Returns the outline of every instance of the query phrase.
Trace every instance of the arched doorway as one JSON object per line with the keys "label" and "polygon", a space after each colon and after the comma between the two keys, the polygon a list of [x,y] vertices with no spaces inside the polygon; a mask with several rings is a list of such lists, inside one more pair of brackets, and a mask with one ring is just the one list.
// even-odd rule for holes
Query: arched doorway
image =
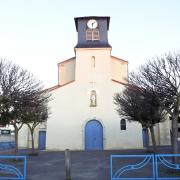
{"label": "arched doorway", "polygon": [[88,122],[87,123],[85,127],[85,150],[102,150],[103,148],[103,129],[102,125],[99,121],[95,120],[91,120]]}

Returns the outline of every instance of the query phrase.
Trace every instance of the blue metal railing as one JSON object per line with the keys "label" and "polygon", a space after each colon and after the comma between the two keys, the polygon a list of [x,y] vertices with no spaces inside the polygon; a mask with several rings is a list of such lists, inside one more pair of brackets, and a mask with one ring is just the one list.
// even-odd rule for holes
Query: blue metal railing
{"label": "blue metal railing", "polygon": [[26,178],[26,156],[0,156],[0,179],[7,180],[5,179],[12,180],[25,180]]}
{"label": "blue metal railing", "polygon": [[[180,154],[175,154],[177,155],[171,154],[158,154],[156,155],[152,154],[148,155],[111,155],[110,158],[110,172],[111,180],[130,180],[134,179],[145,180],[175,180],[179,179],[180,180]],[[174,164],[173,161],[173,157],[175,157],[179,158],[178,164]]]}
{"label": "blue metal railing", "polygon": [[174,157],[178,158],[179,161],[180,157],[180,154],[159,154],[155,156],[156,173],[157,180],[165,180],[163,179],[170,180],[178,180],[176,179],[180,180],[180,160],[178,164],[173,163],[173,159]]}
{"label": "blue metal railing", "polygon": [[[131,179],[150,180],[154,180],[155,178],[154,158],[154,155],[111,155],[110,164],[111,170],[110,175],[111,173],[111,180],[120,180]],[[133,175],[136,174],[137,171],[141,170],[145,170],[151,168],[151,172],[148,174],[148,178],[147,176],[144,176],[144,178],[142,173],[138,173],[138,178],[137,176],[132,178]],[[119,162],[120,159],[121,161],[122,159],[123,163]]]}

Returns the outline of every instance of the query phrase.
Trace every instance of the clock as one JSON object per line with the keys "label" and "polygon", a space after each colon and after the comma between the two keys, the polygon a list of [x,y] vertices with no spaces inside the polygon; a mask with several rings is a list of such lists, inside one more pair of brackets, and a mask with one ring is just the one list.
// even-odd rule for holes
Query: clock
{"label": "clock", "polygon": [[94,19],[90,19],[87,23],[88,28],[93,29],[97,28],[98,24],[98,22]]}

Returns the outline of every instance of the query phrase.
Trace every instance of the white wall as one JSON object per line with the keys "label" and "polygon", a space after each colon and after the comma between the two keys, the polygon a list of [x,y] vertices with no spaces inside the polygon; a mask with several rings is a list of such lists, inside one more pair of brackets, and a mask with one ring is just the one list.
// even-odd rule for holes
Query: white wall
{"label": "white wall", "polygon": [[170,145],[171,143],[170,131],[171,127],[171,121],[169,120],[164,121],[166,122],[159,123],[160,133],[160,145]]}
{"label": "white wall", "polygon": [[18,139],[18,144],[19,148],[27,148],[28,146],[28,136],[29,134],[27,125],[23,125],[21,129],[19,130]]}
{"label": "white wall", "polygon": [[[137,148],[142,147],[142,130],[141,125],[136,123],[132,123],[127,125],[127,131],[120,131],[120,119],[115,110],[115,106],[113,102],[113,96],[115,92],[119,92],[123,89],[122,85],[112,81],[111,62],[111,48],[101,49],[103,48],[95,49],[76,49],[76,81],[53,91],[53,100],[49,104],[51,109],[51,113],[50,117],[47,122],[47,140],[46,145],[47,149],[56,149],[63,150],[67,148],[77,150],[77,149],[82,150],[84,149],[84,129],[87,122],[92,119],[98,119],[102,124],[104,132],[104,149]],[[90,107],[90,91],[94,89],[97,93],[97,107]],[[96,61],[95,68],[92,68],[92,56],[94,56]]]}
{"label": "white wall", "polygon": [[15,140],[15,139],[14,135],[0,135],[0,142],[14,142]]}
{"label": "white wall", "polygon": [[69,60],[67,60],[65,61],[60,63],[59,65],[58,63],[58,75],[59,77],[58,76],[59,81],[58,83],[59,85],[63,85],[68,83],[74,80],[75,80],[75,57],[73,60],[73,58]]}
{"label": "white wall", "polygon": [[128,72],[128,62],[114,57],[112,57],[112,62],[111,60],[112,66],[112,79],[120,82],[125,83],[127,82]]}
{"label": "white wall", "polygon": [[[32,146],[32,140],[30,132],[27,125],[22,125],[24,126],[20,129],[19,134],[19,143],[18,141],[19,148],[31,148]],[[39,131],[46,131],[46,123],[41,123],[43,124],[39,124],[35,129],[34,134],[34,147],[37,148],[38,148],[39,142]]]}

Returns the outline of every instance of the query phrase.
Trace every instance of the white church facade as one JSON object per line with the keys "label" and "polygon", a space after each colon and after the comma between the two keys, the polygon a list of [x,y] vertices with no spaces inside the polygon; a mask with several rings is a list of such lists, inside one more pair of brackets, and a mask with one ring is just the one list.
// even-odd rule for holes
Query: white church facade
{"label": "white church facade", "polygon": [[[112,48],[109,44],[108,39],[108,34],[110,19],[110,17],[100,17],[93,16],[89,17],[79,17],[75,18],[75,24],[78,36],[78,42],[74,49],[75,51],[75,56],[58,64],[58,84],[55,86],[48,89],[52,95],[52,100],[49,102],[50,114],[46,124],[41,125],[36,129],[35,136],[35,146],[41,149],[54,150],[63,150],[67,149],[76,150],[101,150],[131,148],[142,148],[145,140],[141,124],[133,122],[129,122],[122,118],[117,113],[113,98],[115,93],[123,91],[128,78],[128,62],[120,58],[115,57],[111,55]],[[156,127],[156,137],[159,143],[159,144],[166,145],[170,143],[169,129],[166,128],[169,127],[168,121],[166,124],[158,125]],[[27,128],[23,128],[20,132],[20,138],[19,143],[20,147],[27,147],[30,143],[30,134],[27,133]],[[160,132],[161,127],[162,127],[168,130]]]}

